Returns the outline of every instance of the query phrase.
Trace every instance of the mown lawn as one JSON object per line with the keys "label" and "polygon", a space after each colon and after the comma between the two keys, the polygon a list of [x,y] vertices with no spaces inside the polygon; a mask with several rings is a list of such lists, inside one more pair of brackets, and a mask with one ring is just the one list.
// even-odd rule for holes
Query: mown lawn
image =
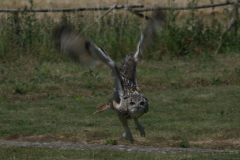
{"label": "mown lawn", "polygon": [[20,148],[12,147],[10,148],[0,148],[0,159],[3,160],[13,159],[17,160],[34,159],[60,160],[65,159],[121,159],[127,160],[138,159],[144,159],[155,160],[159,159],[164,160],[170,160],[168,159],[175,160],[183,159],[186,160],[200,160],[205,159],[203,160],[222,159],[239,159],[240,155],[240,154],[183,154],[154,154],[132,153],[127,153],[111,151],[102,151],[104,150],[96,151],[77,151],[65,150],[57,149],[59,150],[53,149],[31,148]]}
{"label": "mown lawn", "polygon": [[[240,110],[239,106],[240,102],[240,54],[229,55],[207,56],[200,56],[199,58],[141,62],[138,67],[138,74],[140,86],[144,95],[149,99],[150,111],[140,119],[146,131],[146,138],[140,137],[139,132],[135,130],[134,124],[131,121],[130,125],[135,141],[134,145],[144,145],[162,147],[180,147],[203,148],[230,149],[240,149]],[[97,106],[106,102],[111,96],[111,90],[113,87],[113,79],[110,75],[108,68],[94,69],[85,69],[71,62],[47,63],[39,63],[33,60],[28,63],[24,63],[29,59],[22,59],[17,62],[1,65],[0,80],[0,91],[1,95],[0,100],[0,139],[13,139],[37,141],[71,141],[89,144],[105,144],[107,140],[117,140],[118,144],[124,144],[131,145],[122,138],[123,128],[115,113],[112,111],[97,115],[93,115]],[[96,152],[83,152],[89,156]],[[54,153],[59,151],[42,150]],[[18,151],[25,152],[20,149]],[[8,149],[3,149],[7,152]]]}

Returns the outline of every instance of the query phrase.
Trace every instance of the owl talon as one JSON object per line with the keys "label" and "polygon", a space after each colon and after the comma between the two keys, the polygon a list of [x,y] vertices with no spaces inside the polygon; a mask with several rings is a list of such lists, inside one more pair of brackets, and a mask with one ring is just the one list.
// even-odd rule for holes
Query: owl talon
{"label": "owl talon", "polygon": [[140,132],[141,137],[145,137],[145,131],[143,126],[142,125],[138,127],[139,132]]}
{"label": "owl talon", "polygon": [[133,143],[134,140],[132,135],[131,132],[127,132],[129,133],[125,132],[124,131],[123,136],[125,139],[126,140],[132,143]]}
{"label": "owl talon", "polygon": [[145,137],[145,132],[144,128],[138,120],[136,117],[134,120],[136,125],[136,129],[139,130],[141,137]]}
{"label": "owl talon", "polygon": [[143,126],[141,125],[139,126],[138,127],[137,125],[136,130],[139,130],[141,137],[145,137],[145,130]]}

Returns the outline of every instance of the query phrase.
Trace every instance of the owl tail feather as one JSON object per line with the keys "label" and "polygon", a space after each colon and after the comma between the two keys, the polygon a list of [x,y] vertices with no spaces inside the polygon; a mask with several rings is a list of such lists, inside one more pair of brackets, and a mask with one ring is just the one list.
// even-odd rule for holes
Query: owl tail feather
{"label": "owl tail feather", "polygon": [[111,108],[110,103],[109,105],[109,101],[108,103],[98,106],[97,109],[98,109],[94,114],[102,113],[110,110]]}

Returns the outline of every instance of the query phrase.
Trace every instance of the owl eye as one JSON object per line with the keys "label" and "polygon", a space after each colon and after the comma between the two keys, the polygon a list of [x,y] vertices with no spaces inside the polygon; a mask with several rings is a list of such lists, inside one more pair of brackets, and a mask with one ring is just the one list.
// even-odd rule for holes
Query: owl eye
{"label": "owl eye", "polygon": [[144,105],[144,102],[141,102],[140,105]]}
{"label": "owl eye", "polygon": [[134,102],[130,102],[130,105],[134,105],[135,103]]}

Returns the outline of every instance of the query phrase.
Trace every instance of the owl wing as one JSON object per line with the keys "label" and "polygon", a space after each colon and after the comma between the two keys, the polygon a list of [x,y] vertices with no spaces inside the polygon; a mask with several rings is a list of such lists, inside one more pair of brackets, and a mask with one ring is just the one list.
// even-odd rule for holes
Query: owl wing
{"label": "owl wing", "polygon": [[123,83],[118,69],[115,63],[107,54],[103,49],[99,47],[89,39],[82,34],[74,30],[67,26],[61,25],[63,26],[58,27],[53,30],[53,38],[56,46],[62,53],[66,54],[75,61],[80,64],[90,66],[95,65],[98,63],[98,59],[99,60],[109,66],[115,79],[116,90],[118,91],[118,94],[121,98],[123,95]]}
{"label": "owl wing", "polygon": [[148,23],[146,27],[143,31],[141,35],[140,39],[135,52],[125,58],[120,68],[120,71],[124,78],[128,79],[129,80],[136,85],[137,90],[139,90],[139,89],[136,72],[136,68],[138,60],[139,54],[147,50],[148,46],[149,47],[153,40],[157,35],[159,28],[165,21],[166,16],[165,15],[162,11],[158,10],[154,12],[153,15],[151,19]]}
{"label": "owl wing", "polygon": [[148,23],[146,27],[143,31],[141,35],[140,39],[135,52],[133,55],[135,61],[137,62],[138,60],[139,54],[145,52],[147,49],[151,44],[154,38],[155,37],[157,36],[157,32],[158,32],[160,26],[165,22],[166,18],[166,17],[165,13],[160,10],[157,10],[153,12],[153,15],[151,19]]}

